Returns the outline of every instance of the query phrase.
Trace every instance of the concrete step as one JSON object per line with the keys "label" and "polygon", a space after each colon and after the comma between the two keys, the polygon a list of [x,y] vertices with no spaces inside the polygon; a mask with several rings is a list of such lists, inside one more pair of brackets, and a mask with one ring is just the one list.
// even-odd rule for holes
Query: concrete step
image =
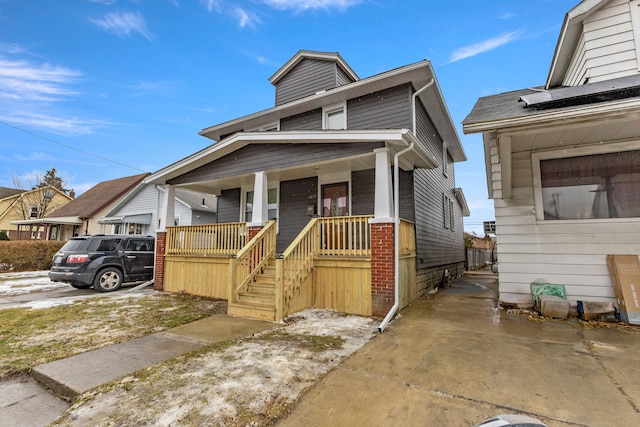
{"label": "concrete step", "polygon": [[271,304],[243,303],[237,302],[235,303],[229,303],[228,308],[228,315],[251,319],[275,322],[275,306]]}

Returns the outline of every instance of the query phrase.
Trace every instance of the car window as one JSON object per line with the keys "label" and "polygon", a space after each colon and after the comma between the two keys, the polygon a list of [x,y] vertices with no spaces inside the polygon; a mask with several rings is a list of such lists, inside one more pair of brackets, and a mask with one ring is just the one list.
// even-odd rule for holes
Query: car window
{"label": "car window", "polygon": [[112,252],[116,250],[120,242],[120,239],[96,239],[90,243],[88,250],[90,252]]}
{"label": "car window", "polygon": [[68,241],[64,244],[60,250],[61,251],[80,251],[86,240],[87,239],[73,239]]}
{"label": "car window", "polygon": [[135,251],[146,252],[153,251],[153,242],[147,239],[132,239],[128,242],[126,250],[129,251]]}

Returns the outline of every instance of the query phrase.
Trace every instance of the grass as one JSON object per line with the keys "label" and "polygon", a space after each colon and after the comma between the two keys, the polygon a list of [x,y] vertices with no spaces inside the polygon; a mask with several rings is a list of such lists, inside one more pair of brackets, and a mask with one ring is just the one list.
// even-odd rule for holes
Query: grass
{"label": "grass", "polygon": [[96,298],[75,303],[71,305],[35,310],[24,308],[17,308],[0,310],[0,379],[26,372],[32,367],[94,349],[158,332],[218,313],[226,312],[226,302],[185,295],[155,295],[127,299],[106,297]]}

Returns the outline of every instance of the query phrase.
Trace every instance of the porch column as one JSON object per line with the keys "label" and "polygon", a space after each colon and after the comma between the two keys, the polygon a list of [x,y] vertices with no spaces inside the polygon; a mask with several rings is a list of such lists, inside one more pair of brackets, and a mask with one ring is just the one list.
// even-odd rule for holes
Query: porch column
{"label": "porch column", "polygon": [[395,253],[395,222],[379,223],[375,223],[373,219],[370,220],[371,240],[371,286],[372,308],[372,316],[385,317],[394,304]]}
{"label": "porch column", "polygon": [[374,212],[374,223],[390,223],[394,222],[393,192],[391,168],[391,152],[387,147],[374,150],[376,156],[375,161],[375,189]]}
{"label": "porch column", "polygon": [[175,187],[169,185],[165,185],[160,187],[163,189],[162,196],[162,209],[159,209],[159,216],[160,222],[159,227],[156,231],[155,259],[154,274],[154,290],[163,291],[164,287],[165,261],[166,235],[166,227],[174,225],[175,211]]}
{"label": "porch column", "polygon": [[252,221],[248,225],[248,227],[264,227],[268,220],[268,186],[265,171],[255,172],[252,213]]}

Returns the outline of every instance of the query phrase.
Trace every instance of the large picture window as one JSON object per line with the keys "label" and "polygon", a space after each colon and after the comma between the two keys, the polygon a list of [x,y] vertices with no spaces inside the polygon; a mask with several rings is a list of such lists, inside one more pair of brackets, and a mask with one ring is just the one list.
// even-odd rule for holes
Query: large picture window
{"label": "large picture window", "polygon": [[542,204],[545,220],[557,220],[640,217],[640,150],[633,150],[562,158],[541,159],[539,165],[540,169]]}

